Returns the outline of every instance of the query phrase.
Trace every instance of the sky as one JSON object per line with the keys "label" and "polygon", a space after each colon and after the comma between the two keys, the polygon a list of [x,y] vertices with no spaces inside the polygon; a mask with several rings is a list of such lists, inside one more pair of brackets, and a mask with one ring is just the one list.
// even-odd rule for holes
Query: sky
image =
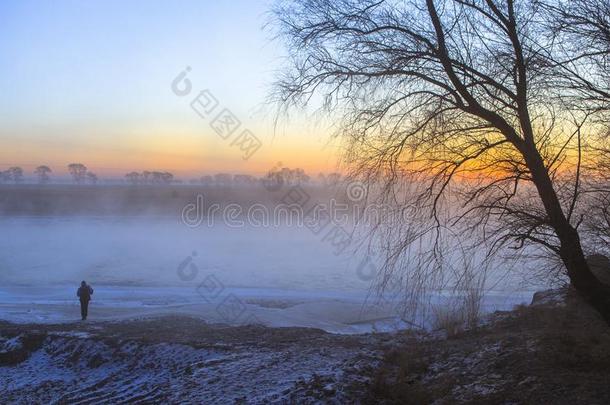
{"label": "sky", "polygon": [[[81,162],[102,177],[119,177],[130,171],[168,170],[183,178],[218,172],[262,174],[281,162],[283,166],[301,167],[312,174],[336,170],[338,146],[330,142],[330,130],[327,125],[297,117],[291,120],[283,120],[279,128],[273,125],[274,109],[267,101],[275,75],[286,64],[284,44],[272,40],[272,31],[263,27],[269,19],[270,0],[212,1],[29,1],[7,0],[0,3],[0,171],[18,164],[29,175],[36,166],[46,163],[58,175],[65,174],[68,163]],[[222,133],[226,140],[211,128],[215,117],[226,117],[225,107],[241,124],[232,134]],[[202,118],[190,105],[205,89],[216,100],[215,109]],[[172,89],[172,81],[187,68],[191,89],[188,95],[178,96]],[[241,148],[239,140],[251,139],[253,134],[261,147],[247,160]]]}

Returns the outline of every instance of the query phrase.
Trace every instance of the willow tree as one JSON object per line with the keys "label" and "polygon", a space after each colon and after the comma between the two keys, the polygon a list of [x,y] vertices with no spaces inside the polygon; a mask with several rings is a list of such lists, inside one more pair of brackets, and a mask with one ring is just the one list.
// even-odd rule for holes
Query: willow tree
{"label": "willow tree", "polygon": [[[346,141],[346,162],[353,176],[383,186],[379,195],[387,201],[395,197],[397,186],[407,178],[414,187],[419,221],[427,220],[417,237],[450,229],[467,230],[491,241],[492,250],[509,244],[517,248],[533,246],[559,258],[572,285],[610,321],[610,290],[596,278],[587,265],[578,229],[582,219],[583,173],[599,108],[591,107],[593,91],[605,89],[598,76],[584,73],[574,52],[583,51],[582,46],[570,46],[557,39],[567,39],[573,45],[578,45],[582,32],[571,32],[568,2],[543,4],[537,1],[461,0],[382,1],[362,0],[291,0],[277,2],[273,14],[279,37],[289,48],[291,63],[278,80],[276,95],[284,107],[305,106],[317,102],[340,123],[336,134]],[[397,266],[397,259],[417,238],[394,239],[385,262],[386,270]],[[440,210],[444,203],[451,205],[450,213]]]}

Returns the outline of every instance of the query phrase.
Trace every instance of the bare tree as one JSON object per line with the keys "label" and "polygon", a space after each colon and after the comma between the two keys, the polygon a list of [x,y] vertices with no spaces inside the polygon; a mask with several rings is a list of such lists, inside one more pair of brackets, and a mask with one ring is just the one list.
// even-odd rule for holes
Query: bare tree
{"label": "bare tree", "polygon": [[546,20],[555,43],[555,53],[553,57],[561,72],[560,79],[554,82],[561,88],[561,95],[568,100],[573,107],[597,114],[597,118],[602,118],[603,123],[607,126],[609,118],[607,114],[610,110],[610,3],[606,0],[541,1],[540,6],[547,13]]}
{"label": "bare tree", "polygon": [[90,171],[87,171],[86,176],[87,179],[90,183],[94,185],[97,184],[98,178],[96,174]]}
{"label": "bare tree", "polygon": [[21,183],[23,180],[23,169],[20,167],[12,167],[7,170],[8,178],[11,180],[16,184]]}
{"label": "bare tree", "polygon": [[153,171],[143,171],[142,173],[132,172],[125,175],[126,178],[133,184],[143,183],[144,184],[170,184],[176,181],[173,174],[169,172]]}
{"label": "bare tree", "polygon": [[71,175],[73,180],[76,184],[80,184],[86,179],[87,171],[87,167],[84,165],[80,163],[72,163],[68,165],[69,174],[70,173]]}
{"label": "bare tree", "polygon": [[305,169],[297,168],[295,169],[294,170],[294,180],[297,185],[309,183],[310,179],[311,179],[309,175],[308,176],[304,170]]}
{"label": "bare tree", "polygon": [[341,181],[342,177],[343,176],[339,173],[334,172],[329,174],[328,175],[326,178],[326,184],[330,186],[337,186]]}
{"label": "bare tree", "polygon": [[234,175],[233,180],[234,184],[239,185],[251,185],[256,184],[256,179],[254,176],[242,174],[238,174]]}
{"label": "bare tree", "polygon": [[125,175],[125,177],[131,184],[135,185],[139,183],[142,176],[137,172],[130,172]]}
{"label": "bare tree", "polygon": [[199,183],[205,186],[212,186],[214,183],[214,177],[213,177],[210,175],[204,175],[199,179]]}
{"label": "bare tree", "polygon": [[[554,21],[558,11],[537,1],[489,0],[428,0],[397,2],[378,0],[295,0],[278,2],[273,12],[279,36],[291,49],[291,65],[277,81],[277,98],[286,108],[306,106],[321,98],[323,108],[339,122],[338,134],[346,141],[346,160],[352,176],[368,183],[385,202],[418,207],[417,215],[408,231],[394,230],[386,238],[385,272],[396,271],[421,240],[430,240],[432,256],[441,256],[439,237],[449,228],[484,240],[490,254],[504,247],[531,248],[559,257],[571,284],[610,321],[610,290],[593,275],[587,264],[578,231],[584,155],[594,112],[573,103],[577,98],[606,88],[596,75],[584,75],[559,62],[572,51],[556,41],[558,28]],[[433,278],[439,275],[434,271],[420,270],[418,278]],[[577,89],[569,82],[581,83]]]}
{"label": "bare tree", "polygon": [[38,166],[34,171],[34,175],[35,173],[37,175],[39,184],[47,184],[50,180],[49,173],[53,172],[52,171],[49,167],[45,165],[40,165],[42,166]]}
{"label": "bare tree", "polygon": [[559,48],[554,56],[554,62],[560,67],[562,74],[556,84],[564,101],[572,108],[585,111],[596,125],[588,129],[588,136],[597,135],[584,149],[591,158],[581,160],[586,175],[582,176],[580,190],[584,198],[580,208],[582,223],[579,229],[585,250],[592,254],[602,253],[610,256],[610,87],[610,3],[605,0],[575,0],[541,3],[547,14],[550,30]]}
{"label": "bare tree", "polygon": [[165,184],[171,184],[174,180],[174,176],[172,173],[168,172],[162,172],[160,175],[161,182]]}
{"label": "bare tree", "polygon": [[143,183],[147,184],[151,182],[152,180],[152,173],[149,171],[143,171],[141,176],[142,180]]}
{"label": "bare tree", "polygon": [[233,177],[231,174],[225,173],[219,173],[214,175],[215,184],[218,186],[229,187],[233,184]]}

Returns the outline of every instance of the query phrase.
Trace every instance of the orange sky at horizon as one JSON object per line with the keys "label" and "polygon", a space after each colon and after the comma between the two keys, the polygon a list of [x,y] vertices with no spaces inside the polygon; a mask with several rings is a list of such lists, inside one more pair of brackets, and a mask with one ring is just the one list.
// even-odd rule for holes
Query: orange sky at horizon
{"label": "orange sky at horizon", "polygon": [[[53,171],[53,176],[68,176],[67,164],[82,163],[101,178],[120,178],[132,171],[169,171],[182,181],[221,172],[259,176],[278,166],[303,169],[312,177],[319,173],[340,172],[341,144],[331,137],[337,123],[327,116],[316,115],[316,106],[323,104],[321,97],[313,97],[308,111],[293,111],[276,130],[273,113],[279,106],[269,104],[270,89],[288,54],[284,44],[271,38],[264,28],[268,4],[259,1],[215,2],[185,2],[179,7],[170,7],[162,2],[129,3],[93,0],[88,2],[0,2],[0,11],[5,41],[0,41],[0,52],[9,63],[0,64],[0,171],[19,165],[30,178],[38,165],[48,165]],[[210,120],[228,108],[240,122],[240,127],[225,141],[210,126]],[[242,159],[243,152],[231,142],[245,129],[249,129],[263,144],[249,160]],[[213,114],[205,120],[193,110],[193,101],[205,89],[217,100]],[[190,90],[180,93],[174,86],[183,89],[186,78]]]}
{"label": "orange sky at horizon", "polygon": [[[276,132],[272,115],[277,107],[267,104],[271,86],[286,54],[283,43],[272,40],[271,31],[264,29],[269,3],[240,0],[236,2],[183,2],[180,7],[155,2],[133,3],[101,1],[81,2],[0,2],[0,17],[5,41],[0,41],[0,52],[9,63],[0,64],[0,118],[0,170],[19,165],[29,177],[38,165],[48,165],[56,176],[67,175],[67,164],[82,163],[101,178],[120,178],[130,171],[170,171],[180,180],[221,172],[262,175],[282,161],[283,167],[302,168],[311,175],[336,171],[339,158],[336,145],[329,144],[332,131],[321,123],[293,117]],[[218,102],[212,118],[225,109],[230,110],[242,124],[232,137],[224,141],[210,127],[210,119],[202,119],[192,108],[193,99],[204,89],[209,90]],[[261,140],[262,146],[247,162],[232,141],[245,128]],[[173,90],[174,80],[188,68],[188,80],[192,87],[187,96]]]}
{"label": "orange sky at horizon", "polygon": [[0,136],[0,171],[12,166],[19,166],[23,168],[27,177],[38,165],[48,165],[57,176],[68,175],[67,165],[76,162],[84,164],[101,178],[119,178],[132,171],[156,170],[173,172],[178,178],[195,178],[202,175],[223,172],[238,174],[262,175],[280,163],[285,167],[302,168],[310,175],[338,171],[339,147],[331,141],[331,135],[321,135],[285,133],[273,134],[271,130],[264,136],[257,135],[261,140],[262,146],[247,160],[243,160],[243,154],[236,145],[231,145],[231,138],[224,140],[211,130],[202,126],[202,132],[183,130],[160,130],[156,132],[136,131],[126,134],[111,136],[94,134],[67,141],[64,137],[42,136]]}

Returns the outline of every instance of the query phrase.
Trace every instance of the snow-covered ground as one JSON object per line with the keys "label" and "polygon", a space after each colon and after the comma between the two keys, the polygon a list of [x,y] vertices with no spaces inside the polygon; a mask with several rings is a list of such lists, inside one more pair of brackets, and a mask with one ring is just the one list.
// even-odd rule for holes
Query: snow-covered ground
{"label": "snow-covered ground", "polygon": [[331,335],[312,329],[295,328],[231,327],[212,326],[194,319],[169,316],[150,320],[87,324],[83,323],[25,326],[11,325],[4,331],[9,337],[0,336],[0,394],[7,403],[77,403],[81,404],[150,403],[319,403],[314,398],[319,396],[336,398],[332,403],[345,403],[353,400],[341,400],[346,383],[353,381],[361,391],[367,388],[361,381],[381,357],[379,344],[388,337],[377,335]]}
{"label": "snow-covered ground", "polygon": [[[0,319],[23,323],[38,322],[42,323],[67,322],[80,318],[75,292],[81,280],[87,280],[96,288],[90,310],[90,320],[110,320],[169,314],[185,314],[209,321],[234,325],[256,323],[272,326],[307,326],[337,333],[357,333],[408,327],[397,317],[396,302],[384,300],[380,303],[369,294],[371,280],[358,270],[363,257],[348,251],[338,254],[332,243],[304,228],[230,228],[221,226],[190,228],[175,220],[149,220],[130,218],[5,218],[0,220],[0,311]],[[484,298],[483,311],[511,309],[516,304],[530,301],[534,289],[524,289],[509,279],[498,285]],[[432,296],[433,302],[441,298]]]}

